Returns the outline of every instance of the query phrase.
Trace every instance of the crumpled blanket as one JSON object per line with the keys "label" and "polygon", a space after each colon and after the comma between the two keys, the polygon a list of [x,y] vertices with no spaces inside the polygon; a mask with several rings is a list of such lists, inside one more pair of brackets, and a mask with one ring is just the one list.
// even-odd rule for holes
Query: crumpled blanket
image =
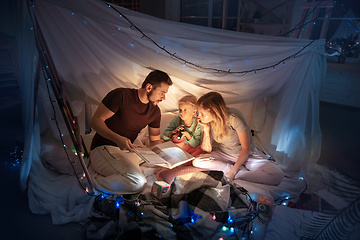
{"label": "crumpled blanket", "polygon": [[[156,198],[150,194],[140,195],[135,195],[121,203],[118,214],[119,218],[111,220],[107,223],[98,224],[101,222],[92,219],[88,225],[86,233],[86,239],[129,239],[129,235],[134,239],[149,239],[149,234],[152,234],[151,239],[157,239],[153,237],[165,239],[207,239],[213,236],[225,225],[230,226],[229,221],[233,222],[235,220],[242,223],[237,230],[245,233],[252,219],[256,217],[254,203],[250,198],[245,189],[227,182],[224,177],[223,173],[219,171],[204,171],[186,174],[176,177],[171,185],[170,192],[160,199]],[[107,238],[101,238],[100,232]],[[143,233],[139,235],[134,234],[134,232]],[[111,202],[110,206],[117,205]]]}

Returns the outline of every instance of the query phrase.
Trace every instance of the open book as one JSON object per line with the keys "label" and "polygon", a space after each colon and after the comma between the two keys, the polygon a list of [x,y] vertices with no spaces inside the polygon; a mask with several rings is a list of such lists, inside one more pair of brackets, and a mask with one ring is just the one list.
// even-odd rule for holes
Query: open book
{"label": "open book", "polygon": [[171,141],[170,141],[155,145],[149,148],[142,146],[138,146],[137,148],[133,149],[136,154],[147,163],[151,165],[159,166],[171,169],[194,159],[195,158],[179,147]]}

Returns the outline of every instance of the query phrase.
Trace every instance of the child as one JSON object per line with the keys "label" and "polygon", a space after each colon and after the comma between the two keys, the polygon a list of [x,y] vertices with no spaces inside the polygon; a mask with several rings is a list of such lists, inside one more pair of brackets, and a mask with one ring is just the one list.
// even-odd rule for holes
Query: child
{"label": "child", "polygon": [[187,95],[179,99],[178,103],[179,111],[179,115],[174,117],[165,131],[164,130],[163,139],[166,141],[171,139],[177,145],[195,157],[203,152],[200,145],[201,137],[201,128],[199,124],[197,124],[196,110],[196,106],[197,98],[192,95]]}

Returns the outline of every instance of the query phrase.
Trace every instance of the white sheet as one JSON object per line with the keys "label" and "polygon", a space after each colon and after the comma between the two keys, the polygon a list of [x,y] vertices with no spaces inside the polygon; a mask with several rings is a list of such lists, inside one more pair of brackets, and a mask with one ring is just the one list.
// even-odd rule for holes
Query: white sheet
{"label": "white sheet", "polygon": [[[162,20],[116,7],[126,17],[162,48],[159,48],[148,40],[115,11],[102,2],[95,0],[35,0],[29,12],[27,0],[8,1],[12,7],[2,16],[9,21],[1,21],[1,28],[16,37],[19,52],[20,84],[22,99],[25,140],[25,149],[21,169],[21,189],[29,188],[33,212],[53,211],[45,205],[51,202],[50,196],[56,197],[57,190],[43,179],[47,174],[35,163],[39,160],[41,132],[48,128],[52,129],[55,137],[60,137],[54,121],[47,121],[53,114],[42,77],[35,108],[34,104],[35,72],[37,60],[34,38],[33,23],[30,13],[35,15],[42,29],[52,57],[60,77],[67,85],[67,94],[71,102],[74,113],[82,122],[81,128],[83,136],[85,129],[85,105],[91,105],[93,110],[106,93],[117,87],[127,87],[138,88],[151,69],[159,69],[169,73],[174,83],[170,88],[165,101],[159,104],[163,113],[177,109],[177,100],[188,92],[198,96],[213,90],[220,92],[230,107],[237,107],[243,112],[250,127],[256,131],[258,145],[274,156],[281,167],[289,176],[297,176],[301,170],[305,177],[320,156],[321,136],[319,124],[319,94],[320,84],[325,79],[326,61],[324,54],[324,40],[315,41],[294,58],[292,56],[309,44],[310,40],[274,37],[228,31]],[[38,192],[36,188],[47,189],[47,202],[36,202],[46,193]],[[231,73],[266,67],[265,69],[243,75]],[[66,144],[70,144],[64,124],[59,122]],[[205,68],[190,67],[189,61]],[[185,62],[174,60],[174,55],[181,57]],[[163,47],[173,55],[165,54]],[[274,69],[270,67],[278,63]]]}

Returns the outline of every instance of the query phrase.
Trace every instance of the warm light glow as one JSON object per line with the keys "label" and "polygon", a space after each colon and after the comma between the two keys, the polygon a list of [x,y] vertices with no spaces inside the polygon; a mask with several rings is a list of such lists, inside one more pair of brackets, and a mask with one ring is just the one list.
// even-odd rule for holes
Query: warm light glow
{"label": "warm light glow", "polygon": [[88,187],[86,187],[85,190],[85,192],[89,192]]}

